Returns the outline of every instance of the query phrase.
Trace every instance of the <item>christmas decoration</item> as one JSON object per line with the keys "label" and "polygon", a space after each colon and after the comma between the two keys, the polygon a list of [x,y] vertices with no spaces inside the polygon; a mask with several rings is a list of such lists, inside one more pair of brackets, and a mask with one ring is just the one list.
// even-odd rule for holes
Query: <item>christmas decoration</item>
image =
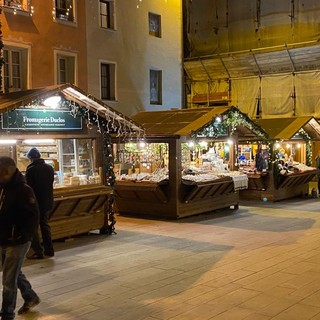
{"label": "christmas decoration", "polygon": [[269,136],[256,124],[244,113],[235,107],[231,107],[230,109],[215,118],[208,124],[202,128],[193,133],[194,138],[199,138],[203,137],[212,138],[220,138],[224,136],[231,136],[235,133],[237,126],[243,126],[247,128],[256,135],[257,140],[261,141],[261,143],[269,144]]}

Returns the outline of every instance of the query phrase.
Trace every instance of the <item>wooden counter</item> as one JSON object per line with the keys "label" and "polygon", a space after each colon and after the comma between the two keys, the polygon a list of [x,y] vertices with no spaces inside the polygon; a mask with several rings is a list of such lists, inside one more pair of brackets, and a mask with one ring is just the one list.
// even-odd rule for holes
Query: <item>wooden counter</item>
{"label": "wooden counter", "polygon": [[236,210],[239,204],[239,193],[234,191],[234,184],[232,178],[227,177],[207,182],[193,182],[183,181],[179,188],[180,197],[175,197],[169,196],[172,194],[169,182],[167,181],[159,183],[153,182],[143,182],[121,181],[116,181],[115,191],[116,203],[119,213],[127,215],[136,215],[162,217],[175,219],[199,214],[233,206]]}
{"label": "wooden counter", "polygon": [[287,175],[278,175],[276,178],[270,170],[267,175],[263,176],[258,174],[252,175],[248,175],[249,180],[248,189],[240,191],[240,199],[247,200],[260,200],[265,198],[269,201],[277,201],[300,196],[304,196],[308,195],[309,191],[309,182],[316,176],[317,172],[316,170],[310,170],[305,172],[297,173],[291,173]]}
{"label": "wooden counter", "polygon": [[56,239],[68,237],[75,235],[84,233],[105,227],[108,220],[107,213],[105,209],[105,206],[108,200],[108,196],[111,192],[111,188],[101,185],[86,185],[84,186],[80,186],[54,189],[54,207],[50,214],[50,218],[49,222],[52,232],[52,239]]}

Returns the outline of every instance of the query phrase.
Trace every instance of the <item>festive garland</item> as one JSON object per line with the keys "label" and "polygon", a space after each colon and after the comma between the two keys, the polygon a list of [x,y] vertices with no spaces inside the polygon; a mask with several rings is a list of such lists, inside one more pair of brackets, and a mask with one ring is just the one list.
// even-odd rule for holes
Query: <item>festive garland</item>
{"label": "festive garland", "polygon": [[87,120],[87,127],[92,130],[94,122],[97,127],[97,131],[103,134],[103,148],[104,170],[106,179],[105,183],[113,189],[110,195],[109,195],[107,208],[105,216],[105,226],[100,229],[100,233],[109,235],[116,234],[115,229],[116,220],[114,214],[115,213],[114,209],[115,201],[114,192],[115,180],[116,180],[114,172],[114,160],[112,152],[112,144],[110,132],[116,129],[114,122],[108,121],[102,118],[96,113],[87,109],[84,107],[77,104],[67,103],[70,101],[64,100],[64,106],[69,107],[71,114],[75,117],[79,116]]}
{"label": "festive garland", "polygon": [[[2,69],[4,64],[3,51],[3,47],[4,47],[2,39],[2,25],[0,20],[0,92],[3,92],[3,88],[2,83],[3,82],[2,75]],[[2,13],[2,9],[0,6],[0,16]]]}
{"label": "festive garland", "polygon": [[306,164],[307,166],[311,166],[312,164],[312,147],[311,138],[306,131],[302,128],[298,131],[298,135],[300,135],[305,142],[306,144]]}
{"label": "festive garland", "polygon": [[244,113],[239,110],[235,107],[232,107],[225,112],[221,114],[221,118],[222,118],[220,123],[217,122],[216,118],[211,120],[211,122],[195,132],[193,134],[194,137],[199,137],[220,138],[226,135],[232,136],[236,130],[237,126],[241,125],[247,127],[250,131],[254,133],[259,140],[265,144],[269,144],[269,136],[256,124]]}

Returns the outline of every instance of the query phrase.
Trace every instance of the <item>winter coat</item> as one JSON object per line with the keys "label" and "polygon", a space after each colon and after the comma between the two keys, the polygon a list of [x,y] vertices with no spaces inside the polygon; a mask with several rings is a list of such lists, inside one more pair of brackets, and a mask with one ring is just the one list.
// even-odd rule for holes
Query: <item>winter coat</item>
{"label": "winter coat", "polygon": [[53,205],[53,190],[54,174],[54,170],[51,165],[46,164],[44,160],[40,158],[35,160],[30,164],[28,166],[26,170],[26,179],[27,183],[33,190],[38,202],[40,212],[46,212],[52,209]]}
{"label": "winter coat", "polygon": [[39,221],[39,212],[37,202],[33,191],[27,184],[21,172],[17,169],[11,180],[6,184],[0,186],[0,245],[13,245],[22,244],[32,240],[33,235],[37,229]]}

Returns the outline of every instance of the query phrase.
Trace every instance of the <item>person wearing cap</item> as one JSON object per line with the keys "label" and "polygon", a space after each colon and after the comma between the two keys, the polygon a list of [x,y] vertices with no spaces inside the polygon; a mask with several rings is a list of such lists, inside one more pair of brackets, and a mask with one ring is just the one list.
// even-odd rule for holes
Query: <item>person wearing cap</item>
{"label": "person wearing cap", "polygon": [[27,183],[33,190],[35,194],[39,207],[40,215],[40,219],[39,223],[43,242],[43,248],[40,241],[38,232],[35,233],[31,246],[34,252],[35,253],[27,258],[36,259],[42,259],[46,256],[50,257],[54,257],[54,250],[51,235],[51,229],[49,223],[49,213],[53,206],[53,192],[54,170],[50,165],[46,164],[39,151],[37,148],[33,147],[28,151],[27,156],[31,162],[26,169],[26,175],[25,175]]}

